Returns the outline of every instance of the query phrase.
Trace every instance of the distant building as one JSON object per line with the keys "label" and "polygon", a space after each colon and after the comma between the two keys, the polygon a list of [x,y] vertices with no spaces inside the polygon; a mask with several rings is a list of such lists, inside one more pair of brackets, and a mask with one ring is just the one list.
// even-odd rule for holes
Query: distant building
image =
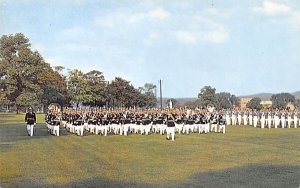
{"label": "distant building", "polygon": [[268,100],[264,100],[259,103],[263,106],[264,109],[270,108],[272,105],[272,101]]}
{"label": "distant building", "polygon": [[240,101],[240,108],[242,109],[246,109],[247,107],[246,108],[247,103],[253,98],[241,98]]}

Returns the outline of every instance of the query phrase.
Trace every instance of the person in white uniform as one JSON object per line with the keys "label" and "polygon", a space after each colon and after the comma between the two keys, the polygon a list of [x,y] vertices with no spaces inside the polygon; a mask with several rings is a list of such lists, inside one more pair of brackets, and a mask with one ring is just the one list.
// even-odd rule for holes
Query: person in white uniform
{"label": "person in white uniform", "polygon": [[262,112],[261,115],[260,120],[261,128],[264,128],[265,126],[265,120],[266,120],[264,112]]}
{"label": "person in white uniform", "polygon": [[272,113],[270,112],[268,112],[267,122],[268,126],[268,128],[271,128],[272,124]]}
{"label": "person in white uniform", "polygon": [[280,123],[279,113],[277,111],[274,116],[274,125],[276,129],[279,125]]}
{"label": "person in white uniform", "polygon": [[285,128],[286,122],[285,114],[283,113],[281,113],[281,124],[282,128]]}
{"label": "person in white uniform", "polygon": [[294,128],[297,128],[298,122],[298,114],[296,113],[294,113]]}
{"label": "person in white uniform", "polygon": [[252,126],[253,124],[253,116],[251,111],[249,114],[249,125]]}
{"label": "person in white uniform", "polygon": [[253,121],[253,125],[256,129],[258,121],[258,116],[256,112],[254,114]]}
{"label": "person in white uniform", "polygon": [[167,134],[167,138],[165,139],[169,140],[170,138],[170,134],[171,136],[172,141],[176,140],[175,139],[175,117],[171,114],[169,114],[166,121],[167,123],[167,128],[166,130]]}

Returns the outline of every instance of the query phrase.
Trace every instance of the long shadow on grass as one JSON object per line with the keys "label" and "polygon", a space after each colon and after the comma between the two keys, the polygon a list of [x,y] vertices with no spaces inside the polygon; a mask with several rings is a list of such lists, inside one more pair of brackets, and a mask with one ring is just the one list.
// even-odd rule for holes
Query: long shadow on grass
{"label": "long shadow on grass", "polygon": [[[54,136],[48,133],[48,132],[45,124],[38,124],[35,126],[35,130],[34,135],[33,137],[28,136],[25,124],[12,124],[8,125],[4,125],[0,126],[0,142],[11,142],[25,140],[34,139],[38,139],[52,136]],[[65,136],[70,134],[65,129],[61,127],[60,130],[60,136]]]}
{"label": "long shadow on grass", "polygon": [[145,188],[150,187],[209,187],[215,188],[219,187],[232,188],[238,187],[236,188],[244,187],[248,188],[259,187],[269,187],[276,188],[282,187],[286,188],[293,187],[299,187],[300,183],[300,166],[272,165],[265,164],[263,165],[253,165],[236,168],[232,168],[221,171],[214,171],[202,173],[198,173],[194,175],[184,182],[175,182],[168,184],[148,184],[138,183],[138,179],[136,182],[122,181],[113,181],[105,179],[99,178],[80,180],[64,185],[44,185],[37,182],[28,181],[16,182],[8,184],[1,184],[5,187],[132,187],[141,187]]}
{"label": "long shadow on grass", "polygon": [[[35,126],[35,130],[34,135],[33,137],[28,136],[25,123],[23,124],[17,124],[1,125],[0,128],[0,151],[6,150],[5,149],[5,145],[9,145],[12,143],[6,143],[9,142],[19,141],[26,140],[35,139],[39,139],[49,137],[53,137],[54,135],[49,134],[47,130],[46,125],[42,123]],[[63,136],[72,135],[72,133],[66,131],[66,129],[62,127],[60,127],[60,136]],[[84,132],[84,136],[88,136],[92,134],[88,132]]]}
{"label": "long shadow on grass", "polygon": [[284,188],[293,187],[299,187],[300,183],[300,166],[272,165],[251,165],[243,167],[227,169],[222,171],[214,171],[202,173],[198,173],[189,178],[186,182],[176,182],[168,184],[161,184],[157,185],[149,184],[143,184],[130,182],[118,181],[109,181],[101,179],[94,179],[86,180],[75,182],[65,186],[68,187],[77,187],[75,186],[84,187],[127,187],[179,187],[177,188],[186,187],[210,187],[214,188],[219,187],[225,188],[242,187],[247,187],[251,188],[256,187],[286,187]]}
{"label": "long shadow on grass", "polygon": [[221,171],[215,171],[204,173],[199,173],[192,176],[188,182],[182,183],[176,183],[171,185],[170,187],[226,187],[230,188],[235,187],[279,187],[286,187],[284,188],[293,187],[300,187],[300,166],[276,165],[267,165],[269,164],[257,165],[258,164],[242,167],[236,168],[232,168]]}

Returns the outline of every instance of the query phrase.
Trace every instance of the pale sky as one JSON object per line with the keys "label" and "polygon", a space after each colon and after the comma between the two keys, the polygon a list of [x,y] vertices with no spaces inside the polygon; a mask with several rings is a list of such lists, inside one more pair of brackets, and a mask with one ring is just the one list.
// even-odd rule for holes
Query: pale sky
{"label": "pale sky", "polygon": [[103,72],[106,80],[111,80],[118,76],[130,81],[136,88],[146,83],[158,84],[159,79],[163,79],[163,93],[165,97],[196,97],[202,87],[206,85],[210,85],[216,88],[218,92],[223,91],[230,92],[239,96],[263,92],[292,92],[300,90],[300,0],[254,0],[250,1],[232,0],[175,0],[157,1],[147,0],[141,1],[107,0],[0,0],[0,35],[22,32],[25,36],[29,38],[33,48],[39,51],[48,63],[52,65],[60,65],[70,69],[79,69],[85,72],[96,69]]}

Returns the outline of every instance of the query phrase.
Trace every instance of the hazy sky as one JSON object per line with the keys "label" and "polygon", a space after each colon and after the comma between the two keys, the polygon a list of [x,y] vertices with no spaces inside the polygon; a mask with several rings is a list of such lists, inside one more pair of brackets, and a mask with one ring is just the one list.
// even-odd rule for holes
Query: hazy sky
{"label": "hazy sky", "polygon": [[219,91],[226,91],[238,95],[252,94],[262,92],[293,92],[300,89],[300,0],[254,0],[250,1],[232,0],[200,0],[196,1],[180,0],[153,1],[149,0],[140,1],[110,0],[18,0],[0,0],[0,35],[21,32],[30,39],[33,49],[37,49],[50,65],[60,65],[71,69],[78,68],[85,72],[95,69],[102,71],[107,81],[119,76],[131,81],[134,86],[142,86],[145,82],[157,84],[159,79],[163,79],[163,95],[169,97],[196,97],[202,87],[206,85],[211,85]]}

